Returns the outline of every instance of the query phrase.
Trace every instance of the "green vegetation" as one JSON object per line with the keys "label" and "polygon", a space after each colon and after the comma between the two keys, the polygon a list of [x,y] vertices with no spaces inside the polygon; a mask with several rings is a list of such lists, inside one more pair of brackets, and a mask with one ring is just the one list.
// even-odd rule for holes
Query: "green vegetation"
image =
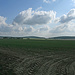
{"label": "green vegetation", "polygon": [[33,49],[45,49],[58,48],[75,48],[75,40],[43,40],[39,39],[38,41],[38,39],[34,40],[35,39],[23,39],[25,40],[21,39],[0,39],[0,47],[6,47],[19,48]]}

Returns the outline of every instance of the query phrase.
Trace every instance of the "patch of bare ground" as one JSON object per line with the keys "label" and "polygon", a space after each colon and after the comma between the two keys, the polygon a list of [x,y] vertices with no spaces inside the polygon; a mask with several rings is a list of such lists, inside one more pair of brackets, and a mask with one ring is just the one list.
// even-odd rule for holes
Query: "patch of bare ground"
{"label": "patch of bare ground", "polygon": [[9,48],[7,49],[8,48],[4,49],[6,48],[1,48],[0,51],[0,75],[75,75],[75,54],[74,56],[75,51],[73,50],[72,52],[68,51],[64,51],[63,53],[63,51],[59,51],[55,52],[56,51],[46,52],[46,51],[42,53],[38,52],[39,53],[34,52],[36,53],[30,52],[31,53],[25,52],[24,53],[18,52]]}

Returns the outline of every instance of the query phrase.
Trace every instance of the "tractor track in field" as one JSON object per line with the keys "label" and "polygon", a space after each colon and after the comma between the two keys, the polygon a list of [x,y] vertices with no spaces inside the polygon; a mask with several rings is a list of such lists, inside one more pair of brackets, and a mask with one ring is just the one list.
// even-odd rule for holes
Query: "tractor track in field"
{"label": "tractor track in field", "polygon": [[[10,71],[14,72],[10,75],[75,75],[75,57],[74,52],[70,53],[71,52],[65,52],[67,51],[63,52],[46,52],[48,53],[44,52],[46,53],[43,52],[43,54],[37,53],[34,54],[36,55],[29,54],[31,53],[27,54],[26,53],[22,55],[21,53],[17,53],[13,51],[8,50],[10,51],[7,52],[6,50],[0,50],[0,57],[1,61],[0,59],[0,64],[4,70],[1,71],[3,75],[6,75],[2,72],[8,73],[5,71],[8,71],[9,72],[11,68],[12,70]],[[10,73],[6,74],[9,75],[9,74]],[[4,68],[7,67],[9,68]]]}
{"label": "tractor track in field", "polygon": [[47,75],[67,75],[68,73],[66,69],[66,65],[67,66],[71,65],[69,63],[71,62],[66,62],[61,60],[57,62],[53,64],[52,64],[48,70]]}
{"label": "tractor track in field", "polygon": [[30,58],[32,57],[23,60],[23,62],[22,62],[17,70],[19,69],[21,70],[17,71],[18,73],[18,75],[22,75],[19,73],[22,73],[24,75],[68,75],[69,74],[68,71],[69,73],[68,69],[72,62],[73,63],[75,61],[73,57],[69,57],[65,56],[61,55],[63,56],[57,55],[49,55],[51,56],[46,56],[40,57],[42,56],[36,57],[34,57]]}

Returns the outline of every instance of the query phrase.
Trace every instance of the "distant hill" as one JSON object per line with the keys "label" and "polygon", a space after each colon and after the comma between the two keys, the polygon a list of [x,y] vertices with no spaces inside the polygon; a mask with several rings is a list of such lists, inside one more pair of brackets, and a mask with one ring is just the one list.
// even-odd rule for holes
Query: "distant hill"
{"label": "distant hill", "polygon": [[0,39],[25,39],[23,38],[27,39],[25,38],[30,39],[75,39],[75,36],[61,36],[48,38],[35,36],[28,36],[22,37],[18,37],[6,36],[0,36]]}
{"label": "distant hill", "polygon": [[75,36],[59,36],[57,37],[53,37],[48,39],[75,39]]}
{"label": "distant hill", "polygon": [[0,36],[1,39],[18,39],[29,38],[40,39],[46,39],[44,37],[32,36],[21,37],[17,37],[5,36]]}

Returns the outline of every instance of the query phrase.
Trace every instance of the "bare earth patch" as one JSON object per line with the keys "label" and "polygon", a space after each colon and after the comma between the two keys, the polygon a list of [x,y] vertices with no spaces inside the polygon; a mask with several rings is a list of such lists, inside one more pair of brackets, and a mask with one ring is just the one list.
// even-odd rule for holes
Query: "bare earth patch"
{"label": "bare earth patch", "polygon": [[75,75],[75,54],[74,56],[75,51],[72,52],[68,51],[70,52],[64,51],[65,52],[60,51],[56,52],[52,51],[54,52],[50,51],[52,52],[46,52],[46,51],[42,53],[31,53],[33,52],[26,54],[24,51],[24,54],[14,51],[10,50],[12,49],[8,50],[8,47],[7,49],[1,48],[0,51],[0,75]]}

